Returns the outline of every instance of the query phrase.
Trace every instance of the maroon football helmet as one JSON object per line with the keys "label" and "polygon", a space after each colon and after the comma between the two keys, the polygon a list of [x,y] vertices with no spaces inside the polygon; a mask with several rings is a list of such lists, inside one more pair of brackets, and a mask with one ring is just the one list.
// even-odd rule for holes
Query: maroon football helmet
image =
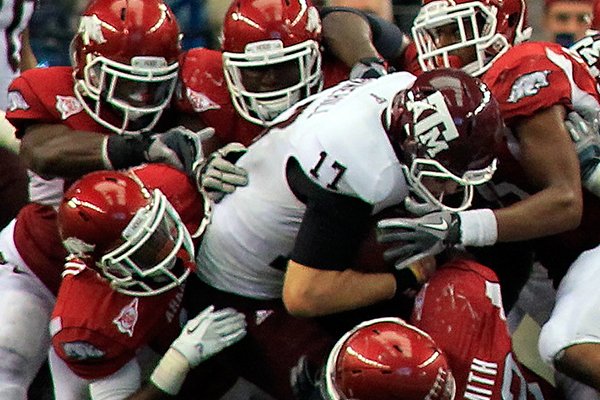
{"label": "maroon football helmet", "polygon": [[575,51],[583,60],[590,70],[590,71],[598,82],[600,79],[600,32],[594,32],[594,33],[581,39],[572,45],[570,49]]}
{"label": "maroon football helmet", "polygon": [[166,197],[157,188],[152,192],[146,189],[135,174],[112,171],[98,171],[86,175],[71,186],[66,192],[58,212],[58,227],[64,246],[70,254],[83,260],[88,266],[97,268],[116,291],[132,296],[147,296],[159,294],[178,286],[186,279],[194,265],[194,249],[191,237],[176,211]]}
{"label": "maroon football helmet", "polygon": [[325,371],[324,396],[330,400],[452,400],[455,395],[455,382],[446,358],[443,353],[430,337],[424,332],[398,318],[379,318],[362,323],[347,333],[337,342],[328,358]]}
{"label": "maroon football helmet", "polygon": [[[78,31],[71,44],[71,56],[74,69],[75,93],[85,110],[100,124],[118,133],[137,133],[152,129],[169,103],[176,83],[180,48],[180,31],[175,16],[166,4],[159,0],[96,0],[91,2],[81,17]],[[110,108],[118,110],[119,117],[110,112]]]}
{"label": "maroon football helmet", "polygon": [[[485,84],[461,70],[443,68],[423,73],[417,78],[411,88],[398,93],[387,108],[384,115],[384,124],[391,142],[401,163],[412,192],[435,209],[458,211],[468,208],[471,204],[474,186],[485,183],[490,180],[496,168],[496,151],[500,142],[504,126],[498,104]],[[462,202],[444,203],[443,194],[434,194],[422,180],[432,178],[440,182],[453,181],[464,190]]]}
{"label": "maroon football helmet", "polygon": [[[256,124],[270,126],[274,118],[300,100],[322,89],[323,81],[321,66],[321,55],[319,47],[321,24],[318,12],[309,0],[234,0],[224,18],[222,45],[224,74],[235,108],[242,117]],[[279,75],[269,78],[277,84],[266,89],[255,88],[249,80],[262,81],[268,73]]]}
{"label": "maroon football helmet", "polygon": [[[531,28],[527,27],[527,14],[525,0],[424,0],[423,5],[413,24],[412,33],[417,47],[419,62],[424,70],[430,70],[442,66],[449,67],[454,66],[451,60],[452,52],[458,49],[469,47],[475,47],[476,59],[461,68],[473,76],[477,76],[488,70],[492,63],[514,45],[529,39],[531,35]],[[455,43],[438,48],[434,39],[435,30],[443,26],[448,26],[452,24],[455,26],[459,40]]]}

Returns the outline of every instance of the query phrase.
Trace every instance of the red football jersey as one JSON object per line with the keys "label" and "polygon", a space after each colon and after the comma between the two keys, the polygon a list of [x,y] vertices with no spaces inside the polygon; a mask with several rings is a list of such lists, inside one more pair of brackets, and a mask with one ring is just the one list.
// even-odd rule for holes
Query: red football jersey
{"label": "red football jersey", "polygon": [[[67,263],[52,317],[51,328],[53,346],[57,353],[77,375],[87,379],[101,378],[118,370],[134,356],[137,349],[146,344],[169,344],[177,335],[180,329],[178,317],[183,293],[183,286],[156,296],[134,297],[115,292],[101,276],[81,262],[72,261]],[[132,169],[148,189],[158,188],[169,200],[191,233],[195,232],[204,215],[203,199],[194,186],[184,173],[163,164],[149,164]]]}
{"label": "red football jersey", "polygon": [[524,400],[559,398],[552,387],[546,382],[521,366],[511,351],[511,340],[506,323],[498,279],[495,273],[478,263],[467,260],[454,260],[440,268],[418,294],[412,316],[411,323],[427,332],[445,353],[456,380],[456,398],[498,400],[509,398]]}
{"label": "red football jersey", "polygon": [[60,358],[64,360],[72,371],[84,379],[98,379],[114,373],[133,358],[140,347],[160,338],[170,341],[176,337],[179,330],[179,314],[183,293],[183,286],[156,296],[142,297],[133,297],[115,292],[99,274],[88,268],[81,262],[79,270],[73,261],[70,268],[65,268],[65,275],[60,288],[50,324],[53,348]]}
{"label": "red football jersey", "polygon": [[[201,120],[205,125],[213,127],[216,135],[223,143],[238,142],[248,146],[265,128],[248,121],[238,114],[233,105],[224,75],[222,61],[222,52],[201,48],[196,48],[188,51],[180,57],[180,78],[181,84],[177,98],[178,107],[184,112],[191,113],[198,113]],[[349,69],[339,62],[331,60],[324,56],[322,64],[325,88],[333,86],[348,77]]]}
{"label": "red football jersey", "polygon": [[[584,114],[595,113],[598,108],[600,97],[596,88],[596,81],[590,74],[584,63],[566,49],[554,43],[532,42],[515,46],[493,64],[483,77],[483,81],[487,84],[499,102],[503,116],[509,128],[521,118],[525,118],[554,105],[562,105],[569,111],[577,111]],[[584,214],[581,226],[575,230],[552,237],[537,240],[537,253],[554,278],[560,279],[572,261],[583,251],[596,246],[600,241],[600,236],[597,227],[600,222],[600,199],[586,192],[584,196]],[[494,193],[488,193],[489,197],[496,197],[497,204],[505,206],[524,198],[537,191],[529,182],[518,160],[518,147],[517,140],[509,135],[499,157],[498,169],[493,178]]]}
{"label": "red football jersey", "polygon": [[529,42],[512,47],[503,56],[499,58],[483,76],[482,80],[487,84],[499,103],[503,117],[509,128],[519,118],[526,117],[557,104],[564,105],[568,111],[590,110],[597,108],[599,97],[596,87],[596,81],[590,74],[585,64],[566,49],[555,43],[537,42]]}
{"label": "red football jersey", "polygon": [[[92,119],[84,110],[80,102],[75,97],[73,88],[72,67],[52,67],[28,70],[14,80],[9,89],[9,108],[6,114],[7,119],[16,127],[16,135],[21,138],[27,125],[40,123],[63,124],[72,129],[110,134],[108,130]],[[52,205],[43,205],[35,202],[27,205],[20,211],[15,227],[14,239],[17,250],[28,266],[55,295],[57,291],[64,260],[67,254],[60,241],[56,224],[56,213]],[[59,191],[58,196],[62,195],[65,183],[60,181],[51,183],[39,179],[30,181],[30,196],[33,191],[37,193],[48,191],[48,197],[57,197],[50,192]]]}

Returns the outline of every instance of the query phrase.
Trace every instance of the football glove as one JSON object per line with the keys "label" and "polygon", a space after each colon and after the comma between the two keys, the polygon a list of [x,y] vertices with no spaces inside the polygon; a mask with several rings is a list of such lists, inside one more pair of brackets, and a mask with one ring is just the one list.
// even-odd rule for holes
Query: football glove
{"label": "football glove", "polygon": [[194,132],[182,126],[177,126],[163,133],[155,134],[150,137],[150,141],[145,154],[146,161],[151,162],[159,162],[168,164],[192,176],[194,167],[203,160],[202,141],[211,137],[214,133],[214,129],[209,127],[198,132]]}
{"label": "football glove", "polygon": [[193,368],[202,362],[242,339],[246,333],[246,328],[245,315],[231,308],[225,308],[214,312],[214,306],[209,306],[186,324],[183,329],[180,335],[171,345],[171,347],[181,353],[188,361],[191,368]]}
{"label": "football glove", "polygon": [[568,118],[565,122],[565,126],[574,142],[580,165],[582,185],[596,195],[600,197],[600,136],[599,132],[600,124],[596,117],[592,121],[588,121],[575,112],[569,112]]}
{"label": "football glove", "polygon": [[231,193],[239,186],[245,186],[248,182],[248,175],[246,170],[233,164],[247,151],[246,147],[239,143],[230,143],[209,155],[204,163],[198,166],[196,174],[196,180],[199,187],[206,192],[211,200],[218,202],[227,194]]}
{"label": "football glove", "polygon": [[460,219],[458,214],[445,211],[437,211],[418,218],[392,218],[380,220],[377,225],[377,240],[382,243],[401,242],[397,245],[385,251],[383,255],[386,261],[394,261],[396,269],[403,269],[429,256],[434,256],[460,242]]}

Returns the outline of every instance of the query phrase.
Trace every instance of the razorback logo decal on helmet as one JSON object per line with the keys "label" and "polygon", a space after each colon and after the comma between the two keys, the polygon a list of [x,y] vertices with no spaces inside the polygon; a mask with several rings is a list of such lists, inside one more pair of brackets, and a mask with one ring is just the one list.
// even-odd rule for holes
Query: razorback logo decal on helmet
{"label": "razorback logo decal on helmet", "polygon": [[56,98],[57,102],[56,103],[56,107],[57,111],[61,114],[61,119],[65,120],[71,116],[83,111],[83,107],[80,101],[78,101],[75,97],[71,96],[63,96],[57,95]]}
{"label": "razorback logo decal on helmet", "polygon": [[306,30],[313,33],[320,34],[321,30],[321,22],[318,11],[315,7],[312,6],[308,8],[307,15],[307,19]]}
{"label": "razorback logo decal on helmet", "polygon": [[551,71],[547,70],[542,71],[537,71],[521,76],[515,80],[512,86],[510,95],[507,101],[510,103],[516,103],[522,98],[536,95],[541,88],[549,86],[548,77]]}
{"label": "razorback logo decal on helmet", "polygon": [[[430,157],[435,157],[439,152],[449,148],[448,142],[460,137],[453,122],[449,111],[441,92],[436,92],[422,100],[416,101],[408,101],[406,106],[408,110],[412,112],[414,117],[414,131],[416,140],[427,147],[427,152]],[[425,111],[432,111],[425,116],[421,118]],[[409,93],[409,97],[412,97],[412,93]]]}
{"label": "razorback logo decal on helmet", "polygon": [[95,248],[95,245],[90,244],[78,238],[74,237],[69,237],[62,242],[66,250],[71,254],[78,257],[84,257],[89,254],[93,252]]}
{"label": "razorback logo decal on helmet", "polygon": [[93,41],[99,44],[105,43],[106,41],[102,32],[101,28],[103,23],[95,14],[90,16],[82,16],[80,22],[78,29],[78,33],[81,33],[84,41],[88,43],[91,41]]}
{"label": "razorback logo decal on helmet", "polygon": [[133,335],[134,329],[138,319],[138,298],[134,298],[131,302],[121,309],[119,314],[113,321],[113,322],[121,333],[128,334],[131,338]]}

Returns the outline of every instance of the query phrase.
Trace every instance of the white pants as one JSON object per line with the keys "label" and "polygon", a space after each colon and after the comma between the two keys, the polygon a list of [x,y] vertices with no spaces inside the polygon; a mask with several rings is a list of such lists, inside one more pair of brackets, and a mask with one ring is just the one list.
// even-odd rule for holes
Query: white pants
{"label": "white pants", "polygon": [[576,344],[591,343],[600,343],[600,246],[581,254],[571,266],[559,286],[556,297],[556,303],[549,320],[543,327],[539,339],[539,346],[540,354],[545,362],[551,365],[559,353],[566,348]]}
{"label": "white pants", "polygon": [[55,301],[55,297],[29,269],[16,250],[13,238],[15,219],[0,232],[0,251],[6,263],[0,265],[0,399],[7,400],[22,400],[27,398],[27,390],[45,359],[50,345],[50,339],[48,327],[51,314]]}

